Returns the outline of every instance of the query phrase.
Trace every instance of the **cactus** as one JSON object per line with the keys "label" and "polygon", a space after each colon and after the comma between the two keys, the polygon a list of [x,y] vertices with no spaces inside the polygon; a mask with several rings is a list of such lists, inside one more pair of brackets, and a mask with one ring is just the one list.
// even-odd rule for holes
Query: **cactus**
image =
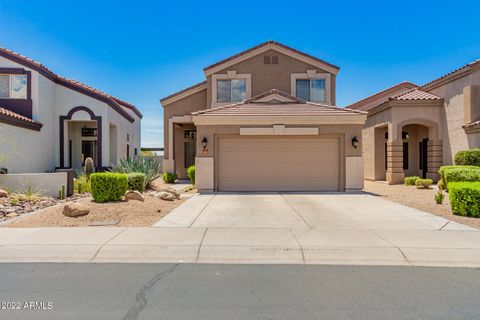
{"label": "cactus", "polygon": [[94,171],[94,167],[93,160],[91,157],[89,157],[85,159],[85,173],[87,177],[87,180],[89,180],[90,176]]}
{"label": "cactus", "polygon": [[62,185],[61,190],[59,190],[59,192],[58,199],[60,200],[64,200],[65,198],[65,185]]}

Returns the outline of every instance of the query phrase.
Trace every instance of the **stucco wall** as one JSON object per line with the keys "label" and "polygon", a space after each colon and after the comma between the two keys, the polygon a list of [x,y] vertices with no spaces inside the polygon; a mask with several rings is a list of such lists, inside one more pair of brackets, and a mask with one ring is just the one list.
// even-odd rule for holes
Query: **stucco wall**
{"label": "stucco wall", "polygon": [[[251,74],[252,88],[252,97],[273,89],[277,89],[291,94],[291,73],[304,73],[308,70],[317,70],[317,73],[328,73],[328,72],[273,50],[269,50],[263,53],[229,67],[215,73],[225,73],[229,70],[234,70],[239,74]],[[274,55],[278,56],[278,65],[268,64],[264,64],[264,55]],[[332,104],[335,105],[335,75],[331,74],[331,96]],[[209,106],[212,99],[212,76],[207,77],[208,98]]]}
{"label": "stucco wall", "polygon": [[57,173],[33,173],[11,174],[4,174],[0,175],[0,187],[2,187],[13,192],[23,192],[27,189],[32,188],[35,192],[53,197],[57,197],[62,187],[62,185],[65,186],[65,192],[67,192],[68,177],[66,172],[59,172]]}
{"label": "stucco wall", "polygon": [[[443,156],[445,164],[452,164],[455,154],[461,150],[479,147],[478,141],[475,137],[469,139],[462,126],[465,122],[464,101],[463,91],[465,87],[472,85],[480,85],[480,69],[477,70],[467,75],[445,84],[437,88],[429,90],[431,93],[444,98],[444,117],[442,125],[443,129]],[[480,104],[475,107],[480,109]]]}

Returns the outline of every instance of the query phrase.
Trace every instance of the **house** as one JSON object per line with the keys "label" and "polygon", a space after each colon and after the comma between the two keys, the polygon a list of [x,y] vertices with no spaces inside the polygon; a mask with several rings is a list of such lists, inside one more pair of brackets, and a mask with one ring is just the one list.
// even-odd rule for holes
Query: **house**
{"label": "house", "polygon": [[179,178],[185,178],[187,167],[196,164],[196,186],[201,191],[334,191],[357,190],[363,188],[362,128],[367,117],[363,111],[351,110],[336,107],[336,76],[340,69],[332,64],[274,41],[268,41],[204,68],[205,81],[182,90],[160,100],[164,110],[164,136],[165,156],[163,164],[165,172],[175,172]]}
{"label": "house", "polygon": [[59,76],[40,63],[7,49],[0,48],[0,168],[9,173],[42,172],[56,168],[69,168],[78,169],[82,167],[87,157],[92,157],[97,169],[112,166],[119,160],[140,153],[140,132],[142,115],[136,106],[81,83]]}
{"label": "house", "polygon": [[365,178],[371,180],[385,180],[391,183],[402,183],[405,176],[417,175],[426,178],[438,179],[438,170],[440,166],[453,164],[455,154],[461,150],[480,147],[480,59],[461,67],[422,86],[407,82],[401,83],[348,106],[347,109],[368,112],[367,118],[363,131],[363,142]]}

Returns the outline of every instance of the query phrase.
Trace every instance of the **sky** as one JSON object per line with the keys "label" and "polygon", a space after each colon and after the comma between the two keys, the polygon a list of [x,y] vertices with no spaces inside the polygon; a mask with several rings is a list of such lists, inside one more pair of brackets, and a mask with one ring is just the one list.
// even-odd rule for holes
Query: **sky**
{"label": "sky", "polygon": [[480,57],[480,1],[408,1],[301,1],[248,1],[89,1],[36,1],[0,0],[0,45],[39,61],[60,75],[80,81],[136,105],[144,115],[142,122],[142,147],[163,147],[163,111],[158,99],[204,80],[203,67],[268,40],[275,40],[341,67],[337,79],[337,105],[344,106],[403,81],[410,81],[421,85]]}

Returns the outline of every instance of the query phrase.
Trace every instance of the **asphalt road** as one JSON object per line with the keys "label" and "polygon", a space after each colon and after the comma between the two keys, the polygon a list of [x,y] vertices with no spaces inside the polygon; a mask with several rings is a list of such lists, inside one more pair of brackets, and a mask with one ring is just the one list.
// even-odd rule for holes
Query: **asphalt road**
{"label": "asphalt road", "polygon": [[1,307],[18,307],[22,310],[0,310],[0,319],[189,319],[355,319],[480,319],[480,269],[456,268],[337,266],[273,265],[131,264],[26,264],[0,264],[0,291]]}

